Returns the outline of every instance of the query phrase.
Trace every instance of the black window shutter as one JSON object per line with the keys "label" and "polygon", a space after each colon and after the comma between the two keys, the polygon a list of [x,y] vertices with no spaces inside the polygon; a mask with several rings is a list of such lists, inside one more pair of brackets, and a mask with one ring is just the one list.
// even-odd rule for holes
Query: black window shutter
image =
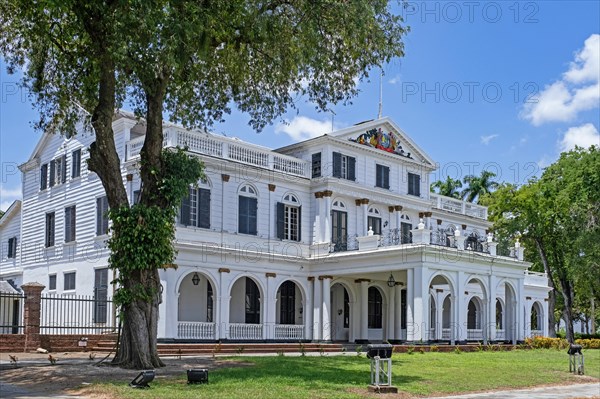
{"label": "black window shutter", "polygon": [[312,178],[321,177],[321,152],[312,154]]}
{"label": "black window shutter", "polygon": [[348,180],[354,181],[356,180],[355,175],[355,171],[356,159],[353,157],[347,157],[348,169],[347,176]]}
{"label": "black window shutter", "polygon": [[50,173],[49,186],[52,187],[54,186],[55,182],[55,173],[56,165],[55,160],[52,160],[50,163]]}
{"label": "black window shutter", "polygon": [[191,223],[190,213],[191,209],[190,198],[190,194],[191,190],[194,190],[194,188],[189,188],[190,191],[182,200],[180,215],[180,224],[184,225],[185,226],[189,226]]}
{"label": "black window shutter", "polygon": [[256,235],[257,235],[257,199],[255,198],[248,198],[249,210],[248,208],[249,220],[249,234]]}
{"label": "black window shutter", "polygon": [[383,186],[385,189],[389,189],[390,187],[389,180],[389,176],[390,168],[388,167],[383,167],[383,177],[384,181],[383,182]]}
{"label": "black window shutter", "polygon": [[341,178],[341,154],[336,152],[333,152],[333,177]]}
{"label": "black window shutter", "polygon": [[284,216],[285,209],[285,205],[282,203],[278,202],[276,205],[276,234],[277,238],[282,239],[284,238],[284,222],[285,214]]}
{"label": "black window shutter", "polygon": [[66,155],[64,155],[60,158],[62,159],[61,164],[62,164],[61,175],[61,183],[65,183],[66,181]]}
{"label": "black window shutter", "polygon": [[97,219],[96,222],[97,226],[96,231],[96,235],[101,235],[102,233],[102,221],[103,217],[102,212],[103,212],[102,207],[102,198],[97,198],[97,202],[96,207],[97,211],[96,214]]}
{"label": "black window shutter", "polygon": [[198,227],[205,228],[210,228],[210,203],[211,193],[209,189],[199,188],[198,207]]}
{"label": "black window shutter", "polygon": [[40,169],[40,189],[43,190],[47,188],[47,180],[48,168],[48,164],[43,164]]}
{"label": "black window shutter", "polygon": [[415,175],[414,178],[414,191],[416,196],[420,196],[420,177],[419,175]]}
{"label": "black window shutter", "polygon": [[301,210],[302,206],[298,207],[298,219],[297,223],[298,229],[298,241],[302,241],[301,229],[302,223]]}

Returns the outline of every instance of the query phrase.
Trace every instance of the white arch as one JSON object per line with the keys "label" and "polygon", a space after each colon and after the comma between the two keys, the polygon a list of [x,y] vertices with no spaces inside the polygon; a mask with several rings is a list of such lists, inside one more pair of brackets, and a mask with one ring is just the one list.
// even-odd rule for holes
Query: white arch
{"label": "white arch", "polygon": [[297,206],[301,206],[301,203],[299,197],[296,193],[292,191],[287,191],[282,197],[281,202],[284,203],[291,205]]}
{"label": "white arch", "polygon": [[201,270],[197,270],[193,269],[189,271],[187,267],[179,276],[175,282],[174,291],[175,294],[179,294],[181,285],[184,279],[191,274],[196,273],[202,274],[210,283],[213,289],[213,294],[216,296],[217,289],[220,289],[217,284],[213,276],[205,269]]}
{"label": "white arch", "polygon": [[332,209],[347,211],[348,209],[346,205],[343,200],[339,198],[335,198],[332,202]]}
{"label": "white arch", "polygon": [[331,282],[330,287],[333,287],[334,284],[339,284],[344,288],[345,288],[347,292],[349,297],[349,301],[352,303],[356,303],[356,297],[357,299],[356,293],[352,287],[352,285],[346,281],[342,279],[333,279]]}
{"label": "white arch", "polygon": [[249,183],[245,182],[238,187],[238,195],[242,195],[248,197],[253,197],[258,198],[259,194],[259,192],[257,188],[253,185]]}
{"label": "white arch", "polygon": [[266,300],[266,290],[263,284],[263,282],[259,277],[252,273],[246,272],[241,272],[231,279],[229,283],[228,288],[226,292],[231,295],[231,291],[235,283],[241,278],[246,277],[252,279],[256,284],[259,290],[261,300]]}
{"label": "white arch", "polygon": [[435,278],[439,276],[445,278],[449,286],[449,290],[452,295],[456,286],[456,283],[451,275],[444,271],[437,271],[430,277],[429,281],[428,286],[432,285]]}

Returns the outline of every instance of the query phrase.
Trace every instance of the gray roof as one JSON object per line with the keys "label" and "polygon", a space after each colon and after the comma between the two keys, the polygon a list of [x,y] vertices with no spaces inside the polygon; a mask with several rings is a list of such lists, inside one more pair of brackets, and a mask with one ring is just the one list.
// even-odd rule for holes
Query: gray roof
{"label": "gray roof", "polygon": [[19,294],[19,291],[18,291],[11,285],[6,281],[0,281],[0,293],[9,294]]}

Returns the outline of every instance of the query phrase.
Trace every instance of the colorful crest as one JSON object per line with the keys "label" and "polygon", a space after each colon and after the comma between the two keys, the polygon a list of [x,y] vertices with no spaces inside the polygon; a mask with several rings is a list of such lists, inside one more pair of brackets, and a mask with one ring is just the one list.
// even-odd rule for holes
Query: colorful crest
{"label": "colorful crest", "polygon": [[400,141],[398,137],[395,133],[391,132],[386,133],[380,128],[372,128],[359,136],[354,140],[350,139],[357,143],[370,146],[387,152],[393,153],[411,158],[411,154],[405,152],[399,142]]}

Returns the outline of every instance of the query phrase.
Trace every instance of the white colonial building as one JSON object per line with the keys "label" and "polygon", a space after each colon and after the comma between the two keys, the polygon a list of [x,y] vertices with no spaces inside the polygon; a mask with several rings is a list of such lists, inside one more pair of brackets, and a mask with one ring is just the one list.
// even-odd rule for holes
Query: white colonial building
{"label": "white colonial building", "polygon": [[[497,253],[485,207],[429,193],[429,177],[436,163],[392,121],[385,117],[275,150],[234,139],[166,125],[164,147],[185,147],[205,162],[207,179],[190,188],[190,196],[183,201],[177,223],[177,267],[160,272],[164,296],[160,309],[159,338],[167,340],[297,341],[301,340],[361,342],[386,340],[416,342],[439,341],[518,341],[533,334],[547,335],[547,277],[529,271],[518,245],[503,256]],[[112,271],[108,268],[105,244],[109,230],[106,196],[98,177],[86,169],[87,150],[95,135],[83,131],[74,137],[44,134],[28,161],[22,164],[23,199],[14,203],[0,220],[1,259],[0,278],[17,288],[26,281],[45,284],[45,291],[60,296],[83,294],[101,299],[112,296]],[[140,189],[138,157],[144,140],[144,125],[128,113],[116,113],[113,125],[123,178],[131,203],[135,202]],[[92,323],[101,324],[113,314],[106,308],[94,311]]]}

